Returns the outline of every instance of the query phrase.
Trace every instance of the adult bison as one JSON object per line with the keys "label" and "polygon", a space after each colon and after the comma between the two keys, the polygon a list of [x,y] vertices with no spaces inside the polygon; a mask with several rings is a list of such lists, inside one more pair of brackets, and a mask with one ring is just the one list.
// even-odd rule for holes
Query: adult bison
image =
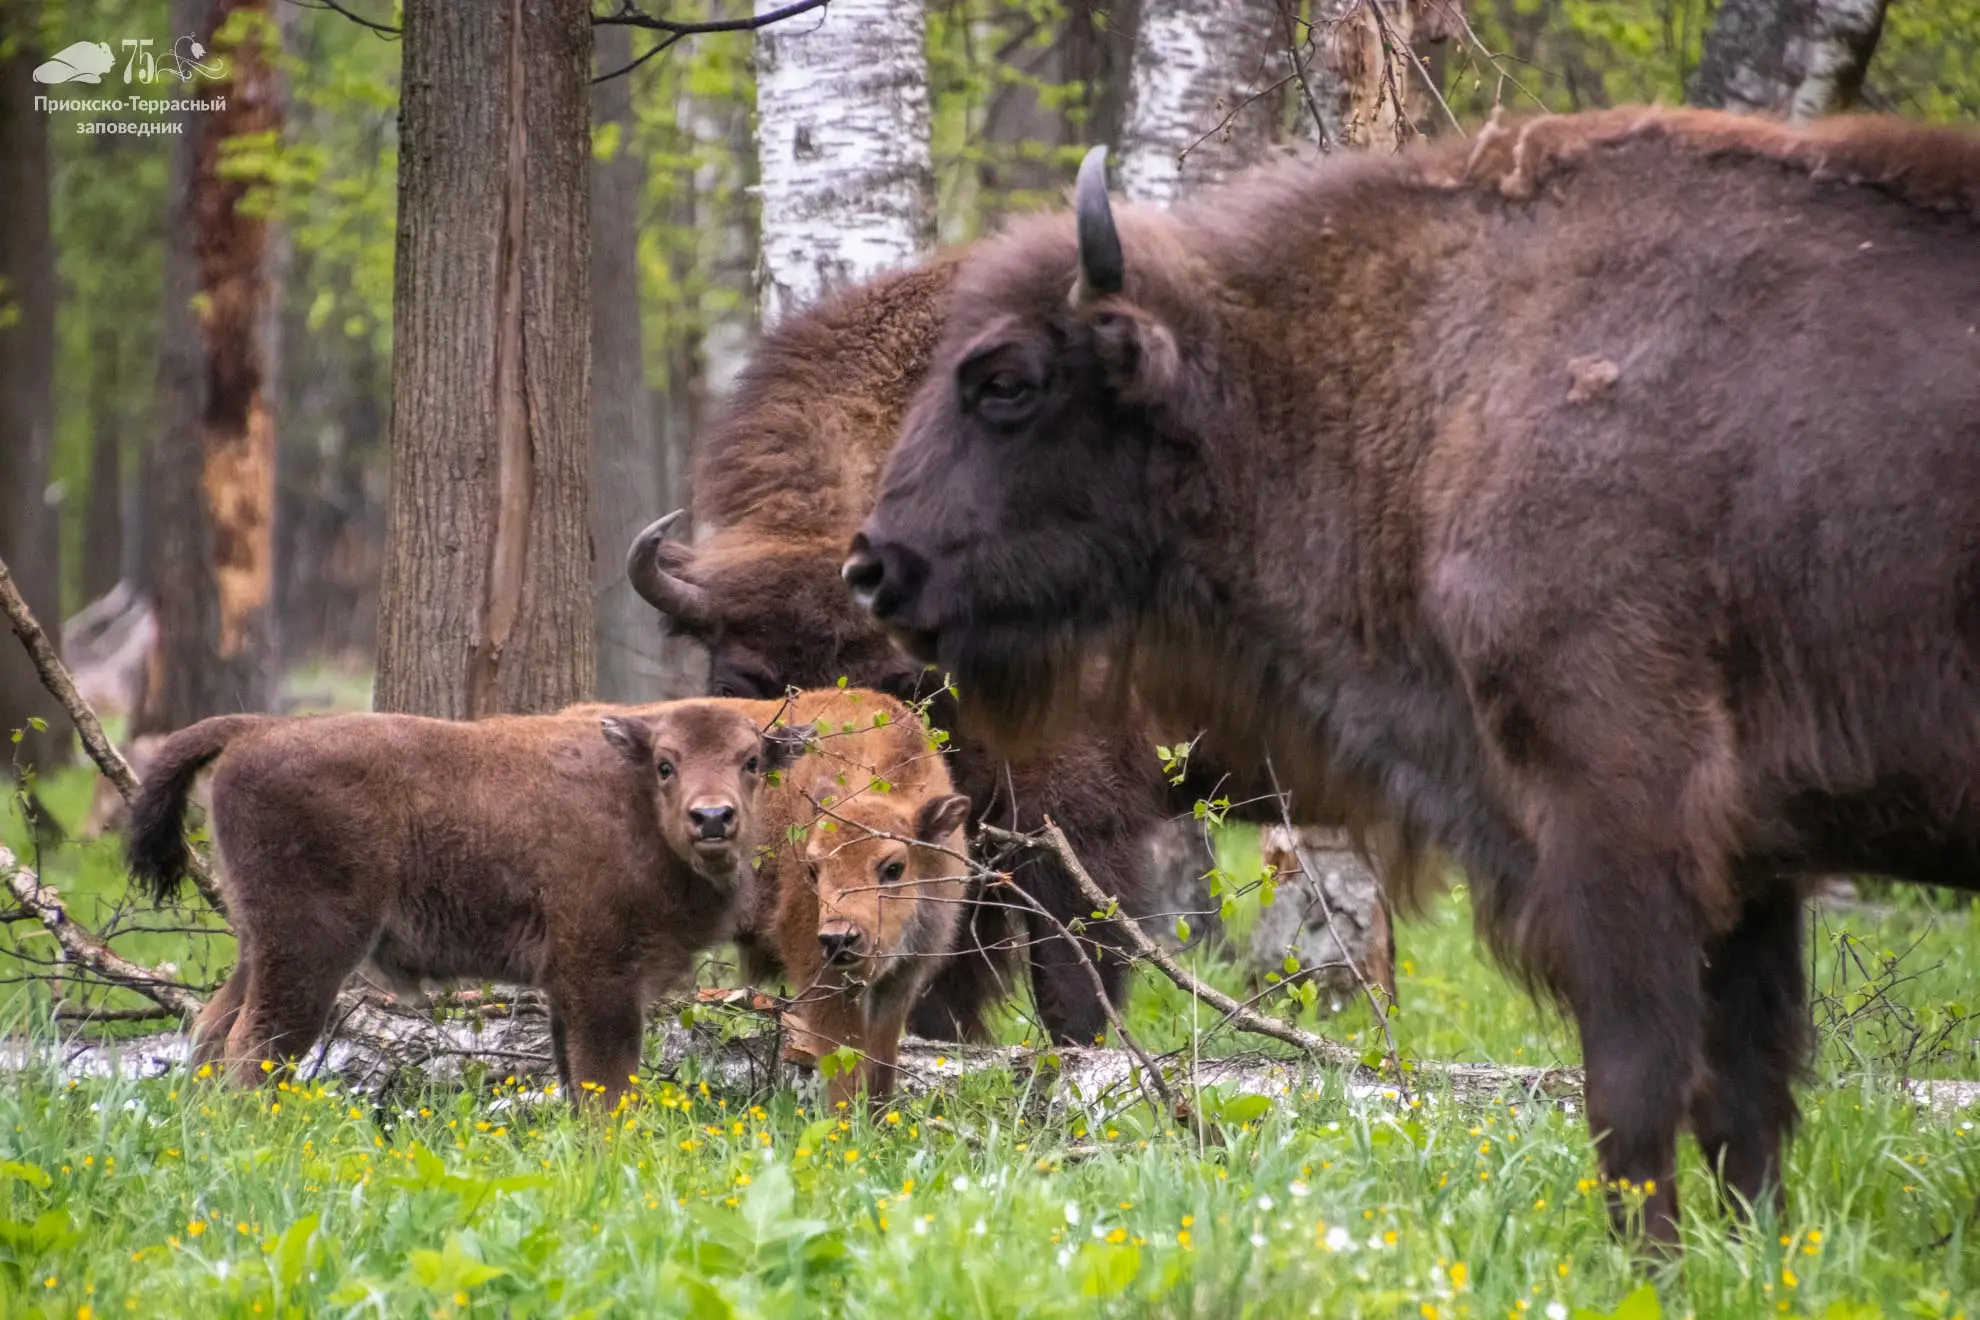
{"label": "adult bison", "polygon": [[[882,466],[940,335],[942,309],[953,280],[954,262],[940,259],[920,269],[877,280],[789,318],[763,339],[722,417],[701,438],[695,489],[695,520],[716,530],[694,548],[665,539],[666,518],[637,538],[628,555],[628,578],[674,629],[709,647],[712,695],[767,698],[791,688],[829,688],[842,678],[910,702],[938,696],[933,715],[952,724],[940,677],[892,648],[883,630],[854,602],[837,576],[844,547],[872,504]],[[1134,911],[1142,905],[1146,837],[1172,809],[1153,748],[1161,739],[1150,730],[1075,724],[1074,733],[1045,756],[1008,763],[958,739],[949,762],[957,790],[971,798],[977,818],[1015,829],[1034,830],[1047,814],[1060,824],[1095,880]],[[1027,960],[1039,1018],[1058,1043],[1088,1043],[1105,1029],[1105,1015],[1076,952],[1048,921],[1014,901],[983,895],[958,933],[958,948],[914,1009],[911,1030],[935,1038],[979,1038],[986,1006],[1006,993]],[[1091,914],[1067,876],[1045,854],[1027,852],[992,860],[1062,922]],[[1105,935],[1098,968],[1117,1004],[1126,990],[1127,962]]]}
{"label": "adult bison", "polygon": [[1266,173],[1173,213],[1109,213],[1099,152],[1083,171],[1075,217],[1042,217],[977,252],[960,272],[941,346],[843,573],[912,653],[955,674],[972,717],[1008,736],[1031,732],[1095,662],[1114,666],[1162,714],[1271,755],[1293,793],[1360,803],[1409,854],[1448,852],[1470,872],[1484,935],[1521,975],[1564,1000],[1582,1034],[1589,1120],[1606,1175],[1648,1188],[1648,1231],[1675,1235],[1675,1136],[1687,1121],[1733,1190],[1779,1197],[1778,1162],[1808,1041],[1798,876],[1851,869],[1973,888],[1980,875],[1980,187],[1980,140],[1871,118],[1792,128],[1691,111],[1616,111],[1540,120],[1409,155]]}

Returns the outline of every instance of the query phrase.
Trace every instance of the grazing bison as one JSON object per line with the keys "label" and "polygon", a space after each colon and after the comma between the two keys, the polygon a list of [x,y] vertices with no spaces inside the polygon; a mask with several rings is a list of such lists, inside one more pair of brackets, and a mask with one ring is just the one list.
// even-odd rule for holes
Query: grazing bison
{"label": "grazing bison", "polygon": [[793,701],[745,703],[760,724],[779,716],[814,729],[810,754],[794,764],[758,800],[762,832],[755,893],[737,932],[754,980],[780,969],[793,992],[787,1019],[792,1056],[815,1060],[845,1045],[860,1057],[860,1066],[829,1079],[828,1099],[850,1102],[863,1084],[876,1105],[892,1094],[899,1041],[912,1005],[952,951],[970,893],[964,834],[970,800],[954,792],[945,757],[913,711],[877,691],[833,690],[799,693]]}
{"label": "grazing bison", "polygon": [[579,706],[557,714],[458,723],[399,715],[211,718],[172,736],[160,751],[133,812],[130,870],[160,903],[173,894],[189,862],[181,821],[195,776],[214,761],[212,822],[240,960],[195,1026],[195,1060],[224,1062],[239,1082],[255,1080],[255,1063],[299,1055],[321,1032],[345,978],[362,963],[393,985],[469,977],[525,982],[547,991],[558,1072],[567,1092],[591,1082],[609,1106],[637,1070],[645,1000],[688,969],[693,952],[724,937],[756,838],[755,805],[762,779],[804,746],[795,730],[762,731],[748,713],[710,701],[635,707]]}
{"label": "grazing bison", "polygon": [[[877,280],[788,319],[763,339],[724,416],[702,437],[696,477],[695,518],[714,533],[694,548],[665,540],[666,518],[636,540],[627,558],[630,581],[674,628],[710,648],[710,690],[717,696],[770,698],[790,688],[828,688],[842,678],[911,703],[940,692],[942,680],[891,647],[884,631],[852,601],[837,575],[845,544],[872,505],[880,469],[939,336],[954,263],[940,259],[923,268]],[[1133,912],[1144,903],[1146,837],[1164,817],[1196,800],[1173,806],[1152,748],[1164,740],[1149,728],[1075,726],[1076,733],[1043,757],[1007,763],[959,739],[949,763],[958,790],[972,799],[978,817],[1015,830],[1033,830],[1049,815],[1061,825],[1096,881]],[[982,1039],[984,1008],[1011,989],[1017,953],[1027,952],[1038,1016],[1057,1043],[1088,1043],[1105,1029],[1105,1015],[1075,952],[1046,919],[1001,899],[972,906],[957,931],[958,949],[913,1012],[912,1030],[935,1039]],[[991,860],[1063,922],[1091,909],[1047,854],[1028,851]],[[1126,959],[1104,946],[1098,963],[1110,995],[1119,1003],[1128,983]],[[954,719],[945,699],[932,712],[945,725]]]}
{"label": "grazing bison", "polygon": [[843,573],[909,650],[955,675],[974,719],[1013,738],[1032,731],[1095,662],[1115,667],[1158,712],[1270,755],[1295,796],[1354,803],[1407,856],[1441,849],[1469,871],[1484,935],[1511,966],[1571,1009],[1585,1050],[1588,1116],[1606,1175],[1649,1187],[1648,1231],[1675,1234],[1674,1142],[1686,1122],[1733,1190],[1779,1198],[1778,1164],[1810,1035],[1800,961],[1802,876],[1859,870],[1972,888],[1980,874],[1980,140],[1871,118],[1794,128],[1694,111],[1627,111],[1545,119],[1407,155],[1268,172],[1171,213],[1109,213],[1099,152],[1083,169],[1075,216],[1040,218],[979,251],[960,272],[942,344]]}

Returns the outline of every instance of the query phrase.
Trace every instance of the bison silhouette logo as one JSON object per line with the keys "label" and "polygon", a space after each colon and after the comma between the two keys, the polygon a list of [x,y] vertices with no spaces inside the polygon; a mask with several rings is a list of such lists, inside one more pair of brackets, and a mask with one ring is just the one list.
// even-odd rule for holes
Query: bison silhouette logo
{"label": "bison silhouette logo", "polygon": [[115,57],[108,43],[83,41],[74,43],[34,69],[33,76],[38,83],[52,85],[73,82],[100,84],[103,74],[115,68]]}

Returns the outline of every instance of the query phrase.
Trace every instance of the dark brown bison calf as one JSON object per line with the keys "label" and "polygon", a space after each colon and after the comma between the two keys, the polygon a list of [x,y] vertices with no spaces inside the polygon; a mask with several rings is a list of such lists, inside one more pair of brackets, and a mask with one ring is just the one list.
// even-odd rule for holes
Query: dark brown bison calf
{"label": "dark brown bison calf", "polygon": [[688,701],[640,708],[578,707],[556,714],[457,723],[402,715],[212,718],[175,734],[160,751],[133,812],[129,867],[157,902],[173,895],[189,861],[181,820],[195,776],[213,762],[212,823],[240,959],[195,1026],[195,1063],[224,1062],[237,1081],[254,1081],[258,1064],[298,1055],[319,1035],[345,978],[363,963],[388,984],[412,988],[422,979],[486,978],[534,985],[547,992],[559,1078],[568,1092],[595,1089],[611,1104],[637,1070],[645,1002],[688,969],[693,952],[724,937],[756,837],[755,810],[763,779],[803,745],[787,728],[764,732],[748,713],[721,702]]}
{"label": "dark brown bison calf", "polygon": [[835,1074],[826,1086],[830,1102],[851,1101],[863,1085],[873,1103],[885,1102],[893,1090],[898,1047],[911,1007],[951,955],[971,895],[964,835],[971,800],[954,792],[946,756],[934,745],[915,713],[883,693],[853,689],[798,693],[793,703],[742,702],[762,722],[779,715],[814,730],[810,754],[794,764],[758,801],[763,837],[755,898],[739,935],[755,978],[779,965],[791,990],[788,1055],[813,1061],[848,1046],[860,1060],[856,1068]]}
{"label": "dark brown bison calf", "polygon": [[1674,1238],[1676,1137],[1688,1125],[1729,1186],[1748,1200],[1780,1197],[1779,1162],[1810,1033],[1800,955],[1804,878],[1853,870],[1971,888],[1980,882],[1980,181],[1980,138],[1864,117],[1794,128],[1695,111],[1621,110],[1540,120],[1401,156],[1268,172],[1171,212],[1111,214],[1099,158],[1083,169],[1077,215],[1030,220],[964,264],[931,368],[844,575],[898,639],[952,675],[984,730],[1032,731],[1099,663],[1181,727],[1207,726],[1231,756],[1269,758],[1295,802],[1349,802],[1397,843],[1391,884],[1434,848],[1466,867],[1483,932],[1503,958],[1573,1011],[1586,1057],[1588,1114],[1606,1175],[1647,1189],[1647,1229]]}

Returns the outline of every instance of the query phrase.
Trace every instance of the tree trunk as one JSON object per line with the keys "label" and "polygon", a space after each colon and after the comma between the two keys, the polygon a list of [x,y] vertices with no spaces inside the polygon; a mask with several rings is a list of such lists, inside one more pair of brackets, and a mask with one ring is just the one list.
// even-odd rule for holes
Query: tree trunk
{"label": "tree trunk", "polygon": [[[933,209],[924,7],[895,0],[839,0],[825,9],[759,30],[756,37],[758,145],[762,207],[762,314],[766,325],[836,289],[918,260],[933,242]],[[756,0],[759,15],[780,7],[783,0]]]}
{"label": "tree trunk", "polygon": [[561,0],[460,4],[447,0],[414,0],[405,7],[391,436],[392,482],[375,693],[376,708],[455,718],[554,709],[587,696],[594,675],[588,489],[590,315],[588,181],[591,30],[586,7]]}
{"label": "tree trunk", "polygon": [[1385,1006],[1396,999],[1393,931],[1380,882],[1337,830],[1266,828],[1261,837],[1261,861],[1275,869],[1276,901],[1262,909],[1251,938],[1250,965],[1288,975],[1283,962],[1290,954],[1300,969],[1288,979],[1316,981],[1337,1009],[1373,988],[1383,992]]}
{"label": "tree trunk", "polygon": [[115,588],[122,575],[124,492],[122,453],[123,448],[121,401],[122,369],[119,335],[113,326],[101,323],[92,332],[88,370],[90,374],[89,421],[91,452],[80,583],[81,598],[85,603],[99,599]]}
{"label": "tree trunk", "polygon": [[[269,224],[256,208],[242,204],[252,181],[225,175],[222,144],[244,135],[275,133],[280,123],[273,50],[273,20],[253,25],[244,41],[222,52],[225,78],[176,93],[225,101],[222,109],[185,113],[185,140],[173,163],[168,220],[158,439],[153,458],[150,591],[156,606],[160,640],[136,732],[172,730],[218,713],[269,708],[274,692],[274,654],[271,605],[273,583],[275,287],[269,276]],[[212,49],[219,31],[244,12],[268,20],[270,0],[195,0],[174,9],[200,43]]]}
{"label": "tree trunk", "polygon": [[[44,627],[55,629],[60,623],[56,517],[45,501],[53,446],[54,408],[55,261],[50,224],[50,181],[46,115],[33,109],[33,97],[47,90],[33,81],[32,71],[43,58],[38,0],[0,0],[0,357],[0,555]],[[10,637],[0,638],[0,764],[13,759],[45,769],[63,755],[68,742],[67,722],[54,698],[44,690],[25,650]],[[19,748],[8,744],[14,730],[24,731]],[[47,730],[37,732],[28,721],[44,721]]]}
{"label": "tree trunk", "polygon": [[[596,86],[591,91],[593,124],[609,128],[590,158],[592,330],[591,423],[591,537],[593,545],[595,692],[602,701],[639,702],[687,695],[683,640],[664,636],[652,610],[626,583],[622,552],[646,523],[664,511],[657,419],[647,387],[637,245],[647,169],[633,141],[636,128],[630,79],[621,76]],[[609,25],[596,31],[595,65],[601,73],[625,67],[632,58],[631,30]]]}
{"label": "tree trunk", "polygon": [[1691,104],[1746,113],[1774,114],[1802,121],[1848,108],[1856,100],[1881,33],[1888,0],[1722,0],[1687,96]]}
{"label": "tree trunk", "polygon": [[1117,183],[1131,199],[1166,204],[1203,183],[1213,182],[1263,158],[1274,140],[1276,98],[1257,95],[1279,78],[1277,54],[1287,43],[1276,0],[1142,0],[1125,121],[1119,146]]}

